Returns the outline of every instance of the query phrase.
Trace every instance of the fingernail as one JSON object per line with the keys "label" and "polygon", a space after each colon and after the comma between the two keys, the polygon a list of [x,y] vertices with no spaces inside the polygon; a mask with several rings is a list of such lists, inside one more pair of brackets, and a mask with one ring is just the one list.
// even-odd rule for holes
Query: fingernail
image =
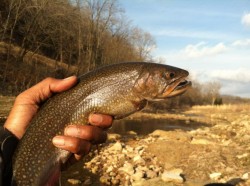
{"label": "fingernail", "polygon": [[62,79],[65,81],[69,80],[73,78],[75,78],[75,76],[69,76],[69,77]]}
{"label": "fingernail", "polygon": [[65,129],[64,134],[68,136],[79,136],[80,135],[80,131],[79,128],[78,128],[75,126],[67,126]]}
{"label": "fingernail", "polygon": [[103,119],[104,118],[100,115],[96,114],[91,114],[89,120],[90,118],[90,123],[94,124],[98,124],[102,123]]}
{"label": "fingernail", "polygon": [[63,137],[61,136],[57,136],[53,138],[52,143],[56,146],[64,146],[65,145],[65,141]]}

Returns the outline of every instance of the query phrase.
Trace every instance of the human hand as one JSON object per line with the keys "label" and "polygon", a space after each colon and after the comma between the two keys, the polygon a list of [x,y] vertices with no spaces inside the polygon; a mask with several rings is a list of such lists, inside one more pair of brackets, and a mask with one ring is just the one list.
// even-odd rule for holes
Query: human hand
{"label": "human hand", "polygon": [[[77,78],[74,76],[61,80],[52,78],[47,78],[29,89],[18,95],[16,99],[13,107],[4,126],[7,129],[19,139],[21,139],[25,132],[30,122],[34,116],[37,112],[41,104],[55,93],[59,93],[67,90],[74,86],[77,82]],[[79,154],[83,154],[88,152],[92,143],[100,143],[105,141],[107,136],[106,132],[101,129],[109,128],[112,123],[112,116],[94,114],[89,116],[89,121],[92,125],[87,126],[73,125],[68,126],[65,130],[65,136],[58,136],[53,139],[53,143],[58,147],[69,151],[78,154],[77,156],[79,159]]]}

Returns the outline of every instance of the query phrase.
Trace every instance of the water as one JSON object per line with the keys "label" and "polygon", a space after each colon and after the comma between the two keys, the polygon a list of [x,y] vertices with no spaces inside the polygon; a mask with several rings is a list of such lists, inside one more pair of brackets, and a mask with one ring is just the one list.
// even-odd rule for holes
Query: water
{"label": "water", "polygon": [[188,131],[207,126],[207,124],[199,122],[182,120],[170,119],[148,119],[146,120],[120,120],[114,121],[112,128],[107,132],[111,133],[115,133],[124,135],[128,133],[129,131],[133,131],[140,135],[146,135],[158,129],[167,131],[174,130],[178,129]]}

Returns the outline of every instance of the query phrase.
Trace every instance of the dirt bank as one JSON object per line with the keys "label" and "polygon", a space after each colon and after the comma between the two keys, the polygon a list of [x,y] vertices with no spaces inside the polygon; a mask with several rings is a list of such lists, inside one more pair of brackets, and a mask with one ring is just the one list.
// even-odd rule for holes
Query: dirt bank
{"label": "dirt bank", "polygon": [[192,120],[209,124],[189,131],[179,129],[168,131],[163,131],[159,130],[145,136],[139,136],[132,132],[127,136],[111,135],[110,139],[103,147],[98,154],[94,152],[82,162],[76,166],[77,170],[74,167],[69,170],[70,174],[64,174],[63,178],[65,185],[151,185],[167,185],[199,186],[211,183],[227,183],[233,185],[250,185],[250,118],[249,105],[231,105],[227,106],[214,107],[210,106],[195,107],[190,110],[178,114],[174,113],[157,115],[144,113],[131,116],[133,119],[144,118],[170,118],[183,119],[186,126]]}

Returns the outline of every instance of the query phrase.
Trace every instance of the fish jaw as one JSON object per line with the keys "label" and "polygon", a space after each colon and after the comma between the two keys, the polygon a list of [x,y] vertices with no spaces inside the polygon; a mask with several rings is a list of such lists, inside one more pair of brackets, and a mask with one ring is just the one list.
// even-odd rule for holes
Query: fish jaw
{"label": "fish jaw", "polygon": [[181,78],[173,83],[171,86],[167,86],[163,94],[163,97],[166,98],[174,97],[182,94],[186,92],[189,87],[191,87],[192,84],[191,81],[186,80],[185,76],[184,78]]}

